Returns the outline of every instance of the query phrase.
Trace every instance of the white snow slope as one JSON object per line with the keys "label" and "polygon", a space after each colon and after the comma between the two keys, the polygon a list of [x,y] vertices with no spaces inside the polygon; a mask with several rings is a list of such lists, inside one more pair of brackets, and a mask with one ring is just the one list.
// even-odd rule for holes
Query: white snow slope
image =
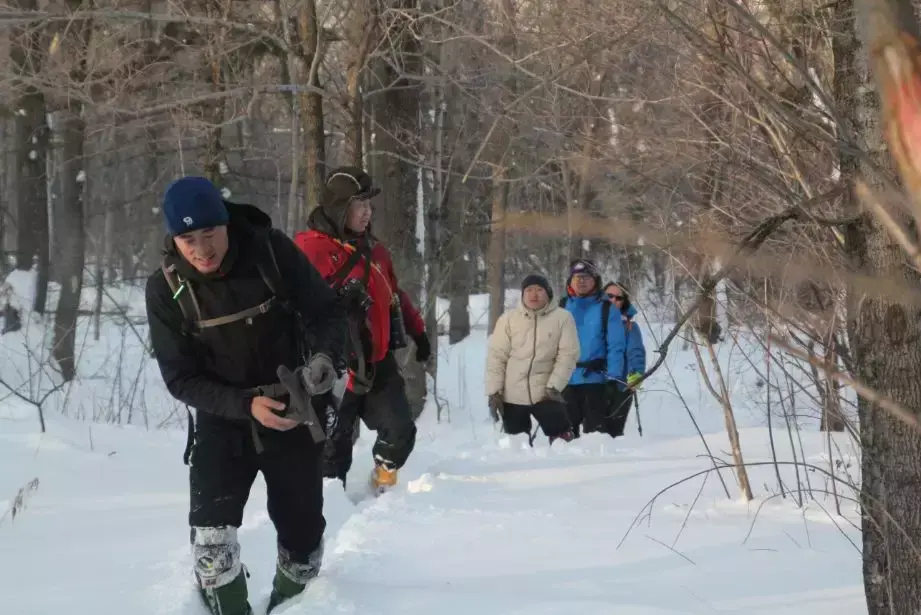
{"label": "white snow slope", "polygon": [[[817,469],[799,472],[805,502],[799,506],[796,492],[780,496],[773,465],[756,465],[750,469],[755,501],[742,502],[731,471],[722,471],[732,497],[727,498],[677,393],[685,398],[717,458],[729,459],[721,412],[701,385],[693,355],[678,346],[658,375],[647,383],[640,399],[644,435],[638,436],[634,413],[622,440],[591,434],[573,443],[549,445],[542,435],[532,450],[523,436],[503,437],[487,419],[481,390],[486,332],[477,329],[463,344],[441,348],[438,394],[452,421],[436,423],[434,403],[420,419],[417,447],[394,491],[355,506],[335,483],[326,484],[327,550],[322,573],[304,594],[277,613],[389,615],[549,614],[662,615],[682,613],[767,613],[781,615],[866,614],[861,580],[859,518],[851,501],[842,498],[838,515],[826,475],[829,444],[810,418],[800,417],[800,431],[773,430],[779,459],[792,461],[791,446]],[[0,612],[20,615],[203,614],[191,585],[187,524],[187,469],[182,463],[184,429],[155,429],[162,419],[122,426],[74,419],[103,394],[91,379],[52,395],[46,434],[39,434],[35,408],[0,390]],[[755,347],[726,344],[722,358],[739,419],[747,463],[771,460],[761,389],[751,368],[742,369],[739,348],[756,355]],[[275,534],[266,514],[264,482],[259,477],[249,501],[240,535],[254,609],[263,613],[274,565]],[[838,470],[856,475],[857,459],[852,443],[842,436],[831,442]],[[350,480],[359,485],[370,468],[370,433],[363,430]],[[86,361],[98,367],[112,350],[105,331],[100,342],[87,345]],[[39,482],[14,520],[8,510],[19,489],[35,478]],[[147,361],[136,378],[156,387],[156,365]],[[780,468],[786,488],[796,490],[797,472],[789,465]],[[0,372],[10,381],[10,354],[0,357]],[[839,495],[854,496],[850,488],[838,486]],[[148,407],[158,397],[145,388]],[[646,339],[652,361],[654,340]]]}

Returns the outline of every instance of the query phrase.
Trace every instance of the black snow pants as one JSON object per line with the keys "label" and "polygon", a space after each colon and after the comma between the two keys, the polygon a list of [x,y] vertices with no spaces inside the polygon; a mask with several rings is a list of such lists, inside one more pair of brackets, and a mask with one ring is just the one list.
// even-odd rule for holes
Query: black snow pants
{"label": "black snow pants", "polygon": [[574,434],[578,437],[580,425],[584,433],[599,432],[606,433],[614,437],[622,435],[632,397],[626,395],[618,390],[616,383],[593,383],[567,386],[563,393],[566,400],[570,419],[574,428]]}
{"label": "black snow pants", "polygon": [[633,402],[634,392],[630,390],[621,391],[616,385],[611,384],[609,393],[611,401],[612,414],[610,424],[611,429],[609,433],[614,437],[623,436],[625,427]]}
{"label": "black snow pants", "polygon": [[372,450],[375,461],[389,469],[398,469],[405,464],[415,445],[416,429],[406,391],[405,383],[394,355],[391,351],[375,365],[373,385],[366,394],[360,395],[348,390],[344,393],[335,422],[327,439],[324,453],[323,476],[331,478],[338,478],[344,482],[352,463],[353,453],[353,438],[356,418],[361,418],[369,430],[376,431],[376,440]]}
{"label": "black snow pants", "polygon": [[190,461],[190,502],[189,523],[192,528],[238,527],[242,524],[244,509],[257,473],[261,471],[266,485],[268,514],[276,529],[279,546],[285,550],[292,561],[303,564],[311,563],[310,555],[320,546],[326,523],[323,513],[323,482],[321,472],[322,445],[314,443],[307,426],[300,426],[288,431],[277,431],[258,426],[259,434],[264,450],[261,454],[256,451],[250,422],[233,422],[203,416],[197,423]]}
{"label": "black snow pants", "polygon": [[530,434],[532,427],[531,416],[538,422],[544,434],[554,439],[573,429],[569,419],[565,405],[549,399],[545,399],[533,405],[521,405],[504,403],[501,413],[502,423],[504,432],[511,435],[523,433]]}

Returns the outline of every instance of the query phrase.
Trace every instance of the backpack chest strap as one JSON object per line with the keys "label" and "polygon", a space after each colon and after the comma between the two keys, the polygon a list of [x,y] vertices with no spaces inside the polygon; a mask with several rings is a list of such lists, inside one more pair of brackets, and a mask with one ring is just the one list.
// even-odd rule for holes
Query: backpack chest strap
{"label": "backpack chest strap", "polygon": [[278,302],[276,297],[273,296],[259,305],[231,314],[215,318],[199,320],[196,323],[197,328],[202,329],[220,326],[261,315],[266,313]]}

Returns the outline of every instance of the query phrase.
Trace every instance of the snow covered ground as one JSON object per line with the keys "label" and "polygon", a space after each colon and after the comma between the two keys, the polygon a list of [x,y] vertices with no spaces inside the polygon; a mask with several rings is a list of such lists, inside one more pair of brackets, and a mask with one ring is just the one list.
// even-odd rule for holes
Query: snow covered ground
{"label": "snow covered ground", "polygon": [[[542,436],[531,450],[522,436],[504,437],[487,421],[482,386],[486,331],[478,329],[460,345],[440,345],[438,399],[447,422],[436,423],[434,402],[420,420],[417,448],[393,492],[355,506],[335,483],[326,485],[327,555],[321,575],[303,596],[278,612],[293,614],[464,614],[574,614],[662,615],[679,613],[864,614],[858,521],[851,488],[839,485],[840,516],[828,481],[829,442],[818,432],[804,393],[797,397],[799,430],[788,432],[775,416],[773,438],[780,461],[806,461],[813,470],[780,465],[786,498],[780,495],[774,465],[755,465],[750,470],[754,502],[742,502],[731,471],[720,472],[732,497],[727,496],[681,399],[690,407],[716,459],[730,459],[722,413],[700,381],[695,357],[677,341],[665,364],[641,394],[642,438],[632,413],[626,437],[616,440],[596,435],[550,447]],[[180,414],[163,394],[155,364],[145,357],[138,337],[109,322],[96,343],[83,325],[86,352],[80,362],[81,382],[48,395],[47,433],[39,434],[36,408],[0,387],[0,590],[4,613],[30,615],[165,614],[191,615],[203,613],[191,588],[187,524],[187,470],[181,459],[186,439]],[[746,461],[754,465],[772,458],[756,344],[721,344],[721,362],[736,409]],[[257,614],[265,606],[274,562],[274,532],[265,511],[265,487],[260,477],[250,497],[240,537]],[[27,397],[54,386],[54,375],[44,373],[23,332],[0,338],[0,375]],[[839,478],[855,484],[859,463],[853,442],[838,434],[830,444]],[[370,433],[363,430],[349,484],[358,485],[370,469]],[[14,520],[8,511],[17,492],[35,478],[39,482]],[[650,353],[667,328],[641,321],[652,333],[646,340]],[[111,420],[121,412],[122,424],[103,424],[85,419]],[[141,293],[124,302],[136,314]],[[127,421],[129,395],[134,394],[134,419]],[[113,394],[115,375],[126,383]],[[31,336],[42,330],[33,322]]]}

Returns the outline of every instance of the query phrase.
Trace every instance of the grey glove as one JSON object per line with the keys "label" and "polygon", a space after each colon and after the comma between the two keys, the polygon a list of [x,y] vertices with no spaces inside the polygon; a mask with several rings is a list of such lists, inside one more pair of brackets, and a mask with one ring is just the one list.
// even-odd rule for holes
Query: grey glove
{"label": "grey glove", "polygon": [[554,402],[561,403],[565,403],[564,396],[563,398],[562,393],[551,387],[545,388],[545,398]]}
{"label": "grey glove", "polygon": [[303,370],[302,375],[305,387],[311,396],[320,395],[324,394],[332,390],[337,379],[337,375],[332,360],[325,354],[319,353],[312,356]]}
{"label": "grey glove", "polygon": [[503,395],[500,393],[494,393],[488,397],[488,404],[491,418],[495,421],[499,421],[499,413],[503,406]]}

